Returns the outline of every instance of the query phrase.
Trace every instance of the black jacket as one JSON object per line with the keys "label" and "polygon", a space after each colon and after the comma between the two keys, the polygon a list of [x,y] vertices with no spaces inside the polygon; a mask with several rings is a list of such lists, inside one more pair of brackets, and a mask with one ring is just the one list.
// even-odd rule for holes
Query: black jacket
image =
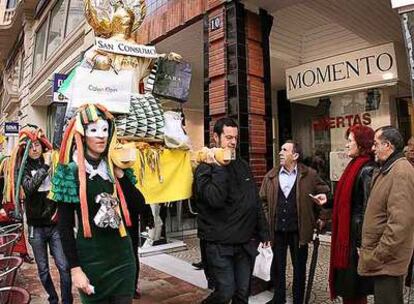
{"label": "black jacket", "polygon": [[[57,208],[56,202],[47,199],[48,191],[39,192],[38,190],[44,180],[48,174],[49,166],[45,164],[42,157],[35,160],[28,158],[25,169],[23,174],[22,185],[25,195],[25,208],[28,225],[37,226],[47,226],[55,224],[52,220],[53,215],[55,215]],[[35,171],[34,175],[31,173]]]}
{"label": "black jacket", "polygon": [[268,225],[265,218],[258,192],[255,182],[247,163],[241,159],[236,159],[226,166],[210,165],[203,163],[199,165],[195,173],[195,190],[198,213],[198,232],[200,239],[221,244],[244,244],[255,238],[261,241],[266,241],[270,240]]}
{"label": "black jacket", "polygon": [[361,237],[363,220],[368,199],[370,192],[373,173],[376,167],[375,162],[372,161],[364,165],[360,170],[357,176],[353,187],[352,198],[351,221],[351,237],[352,241],[356,247],[361,247]]}

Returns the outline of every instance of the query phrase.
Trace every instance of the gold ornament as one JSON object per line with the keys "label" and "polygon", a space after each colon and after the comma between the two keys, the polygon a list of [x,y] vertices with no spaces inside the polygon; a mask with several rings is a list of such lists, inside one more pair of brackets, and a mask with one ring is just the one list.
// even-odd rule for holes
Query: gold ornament
{"label": "gold ornament", "polygon": [[[88,22],[95,32],[95,36],[132,44],[137,44],[132,37],[132,33],[136,31],[142,24],[146,15],[146,7],[145,0],[136,0],[132,1],[122,0],[118,0],[111,4],[113,12],[112,16],[104,10],[101,10],[99,15],[94,3],[92,0],[85,0],[85,15]],[[108,70],[112,68],[117,72],[123,69],[132,69],[136,71],[138,82],[150,72],[148,70],[153,60],[152,58],[137,57],[100,51],[95,48],[86,52],[85,57],[94,69],[103,70]]]}
{"label": "gold ornament", "polygon": [[146,7],[145,0],[138,0],[132,1],[120,0],[114,1],[111,5],[114,11],[111,18],[108,12],[102,11],[100,17],[92,0],[85,0],[85,14],[88,22],[94,30],[96,36],[108,38],[112,37],[117,39],[135,42],[131,37],[132,33],[138,29],[143,22],[146,15]]}

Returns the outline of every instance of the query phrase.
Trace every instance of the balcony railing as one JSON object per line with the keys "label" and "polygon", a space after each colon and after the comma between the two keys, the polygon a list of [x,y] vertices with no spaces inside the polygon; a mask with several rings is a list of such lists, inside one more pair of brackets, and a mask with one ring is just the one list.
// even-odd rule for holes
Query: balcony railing
{"label": "balcony railing", "polygon": [[15,8],[8,8],[10,9],[6,9],[4,14],[3,19],[2,25],[7,25],[11,23],[15,14]]}
{"label": "balcony railing", "polygon": [[5,90],[3,96],[1,103],[2,107],[1,112],[7,112],[13,104],[18,104],[19,102],[19,98],[18,94],[14,92],[12,93]]}

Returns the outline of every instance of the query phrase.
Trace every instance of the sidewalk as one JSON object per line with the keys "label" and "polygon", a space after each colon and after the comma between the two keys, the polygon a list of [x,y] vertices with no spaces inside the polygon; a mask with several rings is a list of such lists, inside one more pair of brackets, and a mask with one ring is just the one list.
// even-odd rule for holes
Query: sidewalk
{"label": "sidewalk", "polygon": [[[206,283],[204,276],[203,271],[194,269],[191,265],[192,262],[199,261],[200,257],[197,238],[190,238],[185,240],[189,250],[168,254],[162,254],[141,258],[140,284],[143,294],[141,300],[134,300],[134,303],[147,304],[196,304],[206,297],[209,291],[205,289]],[[319,257],[315,277],[311,299],[310,303],[321,304],[342,303],[339,299],[333,302],[329,300],[328,281],[329,258],[330,250],[329,244],[321,244],[319,251]],[[21,286],[27,289],[32,295],[32,304],[47,304],[47,296],[42,287],[38,278],[36,264],[24,264],[18,275],[17,286]],[[261,304],[265,303],[272,298],[272,292],[266,291],[250,297],[249,304]],[[289,260],[288,262],[287,277],[288,289],[287,293],[288,295],[287,304],[292,303],[291,293],[292,275],[292,268]],[[59,279],[57,271],[52,259],[51,258],[50,263],[52,270],[52,276],[54,281],[58,285]],[[78,293],[74,289],[75,304],[80,304]],[[310,246],[308,263],[312,254],[312,246]],[[374,303],[372,297],[369,297],[368,303]],[[406,288],[406,297],[408,292]]]}
{"label": "sidewalk", "polygon": [[[200,302],[207,294],[207,291],[165,273],[158,271],[148,266],[141,264],[140,280],[141,288],[143,292],[142,298],[133,302],[143,304],[171,304],[175,303],[186,304],[192,304]],[[48,303],[46,294],[38,278],[37,269],[35,264],[24,264],[20,270],[17,280],[16,285],[23,287],[30,292],[32,299],[31,304],[44,304]],[[50,260],[51,270],[53,279],[57,289],[59,286],[59,278],[57,270],[51,258]],[[74,290],[73,293],[75,299],[74,304],[80,304],[78,292]]]}

